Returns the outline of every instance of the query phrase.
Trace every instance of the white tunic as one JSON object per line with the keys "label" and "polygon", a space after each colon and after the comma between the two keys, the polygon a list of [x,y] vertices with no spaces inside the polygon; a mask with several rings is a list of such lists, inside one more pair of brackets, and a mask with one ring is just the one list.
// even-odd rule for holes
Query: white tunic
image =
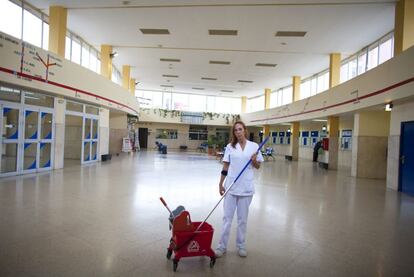
{"label": "white tunic", "polygon": [[[250,159],[252,155],[256,152],[258,148],[258,144],[254,142],[247,140],[243,151],[239,143],[236,144],[235,149],[229,143],[226,147],[223,159],[224,162],[229,162],[230,164],[227,177],[224,186],[226,191]],[[229,192],[229,194],[240,196],[250,196],[254,194],[254,187],[253,180],[254,176],[252,163],[245,170],[235,184],[234,184]],[[264,160],[260,151],[258,152],[257,159],[258,162],[263,162]]]}

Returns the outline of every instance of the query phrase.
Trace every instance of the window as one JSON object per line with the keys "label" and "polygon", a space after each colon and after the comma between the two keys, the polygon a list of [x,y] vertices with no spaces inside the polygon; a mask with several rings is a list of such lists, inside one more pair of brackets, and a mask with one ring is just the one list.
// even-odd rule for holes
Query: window
{"label": "window", "polygon": [[23,27],[23,40],[28,42],[36,46],[41,47],[42,43],[42,23],[41,19],[26,10],[24,10]]}
{"label": "window", "polygon": [[264,99],[265,101],[264,95],[263,95],[248,99],[247,100],[247,112],[253,112],[257,111],[264,110]]}
{"label": "window", "polygon": [[358,75],[364,73],[366,70],[366,64],[367,56],[366,52],[364,52],[358,56],[358,71],[357,73]]}
{"label": "window", "polygon": [[54,97],[39,93],[25,91],[24,94],[24,103],[26,104],[40,106],[53,108],[54,106]]}
{"label": "window", "polygon": [[215,102],[216,98],[213,96],[207,96],[207,106],[206,111],[209,112],[214,112],[215,110]]}
{"label": "window", "polygon": [[177,139],[178,137],[178,131],[175,129],[156,129],[156,139]]}
{"label": "window", "polygon": [[183,94],[173,93],[172,96],[172,106],[173,110],[179,110],[188,111],[188,103],[189,99],[188,94]]}
{"label": "window", "polygon": [[172,101],[171,93],[167,92],[164,92],[163,95],[163,99],[162,108],[164,109],[171,110],[172,108],[171,99]]}
{"label": "window", "polygon": [[300,99],[304,99],[311,96],[310,80],[305,80],[301,83],[300,88]]}
{"label": "window", "polygon": [[87,68],[89,68],[90,63],[89,59],[90,55],[89,51],[89,47],[88,45],[83,43],[82,46],[82,54],[81,65]]}
{"label": "window", "polygon": [[71,41],[70,37],[66,36],[65,45],[65,59],[70,60],[71,60]]}
{"label": "window", "polygon": [[83,105],[79,103],[68,101],[66,103],[66,110],[80,112],[84,113],[83,112]]}
{"label": "window", "polygon": [[20,90],[17,90],[12,88],[0,86],[0,100],[3,100],[13,102],[20,102],[20,94],[21,96]]}
{"label": "window", "polygon": [[189,99],[188,108],[189,111],[200,112],[204,112],[206,109],[206,96],[198,95],[189,95]]}
{"label": "window", "polygon": [[42,38],[43,38],[42,44],[42,48],[46,50],[50,49],[49,48],[48,45],[49,47],[49,24],[48,24],[45,22],[43,22],[43,34]]}
{"label": "window", "polygon": [[76,62],[74,63],[80,64],[81,60],[81,48],[80,41],[74,38],[72,38],[71,43],[71,61]]}
{"label": "window", "polygon": [[379,47],[379,64],[380,64],[392,58],[393,52],[393,38],[389,38],[389,39],[381,43]]}
{"label": "window", "polygon": [[95,107],[87,105],[85,109],[85,113],[96,115],[99,115],[99,108],[97,107]]}
{"label": "window", "polygon": [[320,93],[328,89],[329,89],[329,71],[318,75],[317,80],[317,93]]}
{"label": "window", "polygon": [[206,141],[208,133],[207,126],[191,125],[190,124],[189,131],[189,139],[192,140],[202,140]]}
{"label": "window", "polygon": [[6,1],[2,0],[0,3],[0,31],[8,34],[14,37],[21,39],[22,25],[22,8],[15,4],[10,1]]}
{"label": "window", "polygon": [[378,46],[376,46],[368,51],[368,65],[367,69],[369,70],[377,66],[378,64]]}

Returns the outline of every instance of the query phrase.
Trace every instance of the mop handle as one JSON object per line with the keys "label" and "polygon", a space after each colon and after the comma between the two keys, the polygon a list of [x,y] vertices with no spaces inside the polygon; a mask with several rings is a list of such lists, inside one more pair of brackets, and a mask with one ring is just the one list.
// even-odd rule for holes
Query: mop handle
{"label": "mop handle", "polygon": [[162,203],[167,209],[170,213],[171,217],[172,215],[172,213],[164,199],[161,197],[160,196],[160,200]]}
{"label": "mop handle", "polygon": [[[250,164],[252,161],[250,158],[249,160],[241,171],[236,178],[231,184],[229,187],[221,197],[217,204],[214,207],[207,216],[203,222],[199,225],[195,231],[195,232],[199,231],[199,230],[203,224],[204,224],[214,211],[230,190],[231,188],[236,182],[245,170]],[[259,146],[256,152],[256,154],[257,154],[268,140],[271,137],[269,136],[264,139],[264,140]]]}

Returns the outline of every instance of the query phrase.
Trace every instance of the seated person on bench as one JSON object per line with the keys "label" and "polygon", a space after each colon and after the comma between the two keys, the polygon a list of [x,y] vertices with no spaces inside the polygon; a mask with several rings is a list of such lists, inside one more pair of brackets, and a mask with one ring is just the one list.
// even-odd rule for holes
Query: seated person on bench
{"label": "seated person on bench", "polygon": [[274,160],[273,152],[273,148],[271,147],[267,147],[263,153],[262,154],[263,157],[267,160],[269,157],[273,159]]}

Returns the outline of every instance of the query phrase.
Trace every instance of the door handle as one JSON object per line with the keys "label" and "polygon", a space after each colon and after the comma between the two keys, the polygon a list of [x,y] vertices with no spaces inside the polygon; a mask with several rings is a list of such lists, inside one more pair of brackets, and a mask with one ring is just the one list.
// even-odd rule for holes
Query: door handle
{"label": "door handle", "polygon": [[401,164],[404,165],[405,161],[405,157],[403,154],[400,158]]}

